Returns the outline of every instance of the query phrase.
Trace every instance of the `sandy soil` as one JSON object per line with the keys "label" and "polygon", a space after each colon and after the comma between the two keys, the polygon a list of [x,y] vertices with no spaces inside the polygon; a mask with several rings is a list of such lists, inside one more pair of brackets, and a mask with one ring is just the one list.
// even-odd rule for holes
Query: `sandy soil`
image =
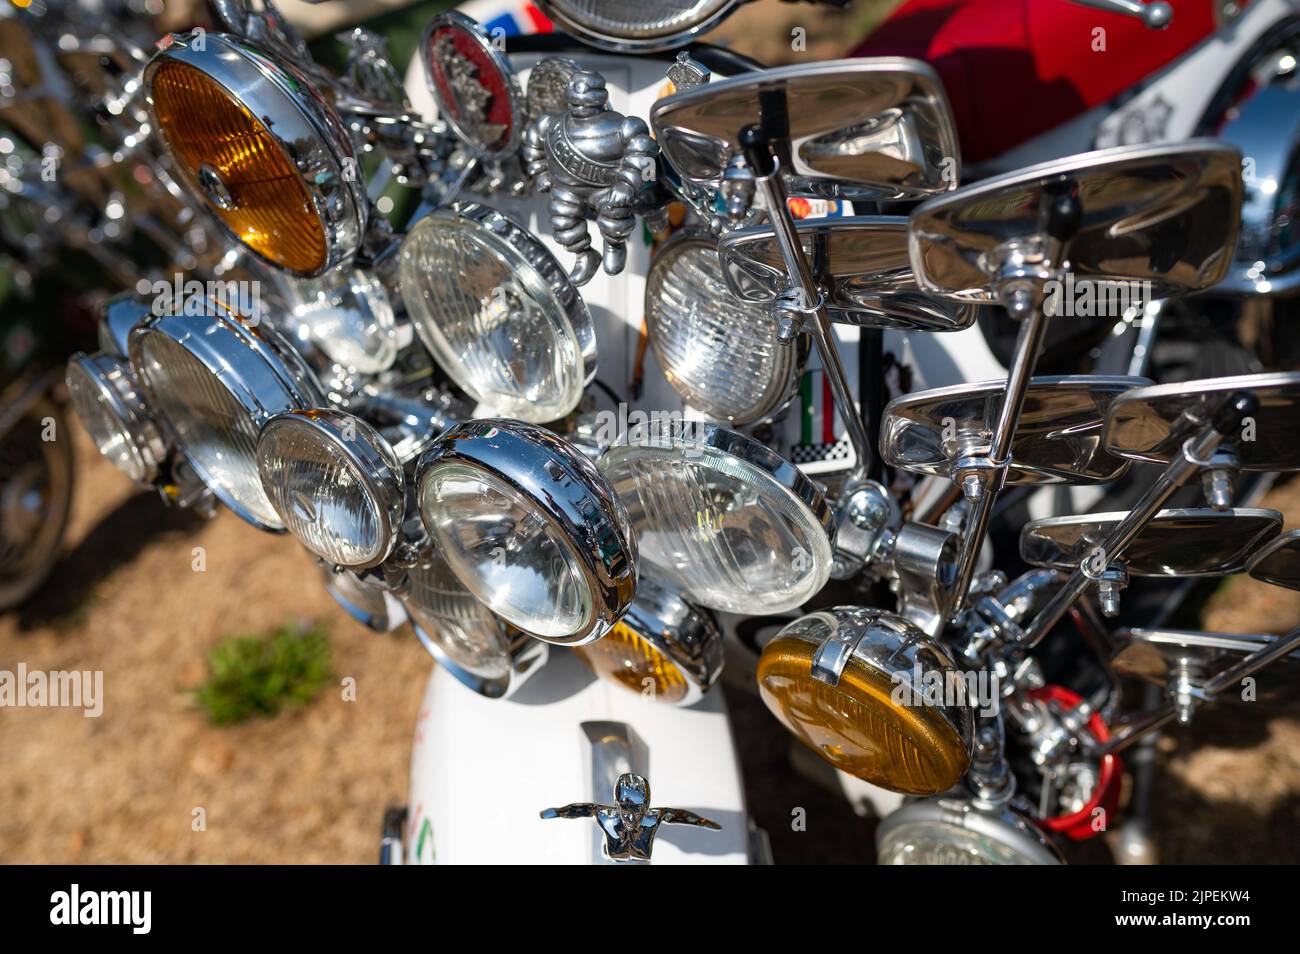
{"label": "sandy soil", "polygon": [[[80,475],[68,556],[35,604],[0,618],[0,668],[14,670],[20,660],[31,670],[103,670],[105,703],[102,717],[89,719],[72,709],[5,709],[0,717],[0,746],[7,770],[0,774],[0,860],[7,862],[374,862],[383,808],[405,801],[411,735],[430,662],[408,630],[393,636],[374,635],[347,618],[321,586],[311,559],[291,540],[258,532],[226,512],[209,522],[164,508],[154,496],[137,494],[94,450],[76,425]],[[342,689],[327,690],[307,709],[228,728],[211,728],[187,691],[205,678],[205,651],[227,635],[263,631],[293,619],[323,621],[330,634],[335,674],[356,679],[356,701],[343,701]],[[193,547],[203,547],[207,570],[193,571]],[[205,810],[206,831],[192,831],[196,808]]]}

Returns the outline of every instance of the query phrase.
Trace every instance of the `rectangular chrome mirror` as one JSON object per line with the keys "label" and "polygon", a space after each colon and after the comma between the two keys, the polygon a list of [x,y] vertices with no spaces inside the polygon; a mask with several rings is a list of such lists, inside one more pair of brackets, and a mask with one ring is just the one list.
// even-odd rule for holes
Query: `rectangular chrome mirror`
{"label": "rectangular chrome mirror", "polygon": [[[932,297],[921,292],[915,281],[908,253],[907,218],[903,216],[865,216],[857,217],[800,220],[795,226],[833,321],[865,327],[929,331],[955,331],[971,326],[978,312],[974,305]],[[773,302],[789,281],[780,249],[771,228],[764,226],[734,231],[723,238],[718,247],[724,278],[731,292],[746,302]]]}
{"label": "rectangular chrome mirror", "polygon": [[738,138],[741,128],[760,123],[774,145],[787,189],[791,194],[862,200],[923,199],[956,188],[960,172],[959,146],[947,99],[936,73],[922,62],[900,58],[838,60],[766,70],[714,82],[659,100],[651,110],[650,123],[664,155],[686,182],[704,187],[717,185],[729,160],[741,154]]}

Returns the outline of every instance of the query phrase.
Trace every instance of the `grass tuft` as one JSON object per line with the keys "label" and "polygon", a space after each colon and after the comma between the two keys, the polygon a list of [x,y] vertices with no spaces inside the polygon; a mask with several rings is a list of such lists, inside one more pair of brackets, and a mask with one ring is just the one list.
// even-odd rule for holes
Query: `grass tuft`
{"label": "grass tuft", "polygon": [[208,680],[194,691],[196,699],[214,725],[231,725],[256,717],[271,717],[283,709],[307,705],[333,678],[327,634],[319,623],[306,628],[287,625],[263,634],[227,637],[208,653]]}

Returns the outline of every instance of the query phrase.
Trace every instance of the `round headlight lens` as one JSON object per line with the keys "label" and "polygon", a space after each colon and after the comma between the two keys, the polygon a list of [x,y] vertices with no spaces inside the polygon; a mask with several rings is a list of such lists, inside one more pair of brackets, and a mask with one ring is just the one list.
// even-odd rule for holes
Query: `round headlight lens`
{"label": "round headlight lens", "polygon": [[780,343],[771,307],[738,300],[724,284],[716,243],[685,234],[665,246],[656,257],[646,283],[646,316],[649,339],[657,360],[669,384],[690,405],[711,418],[743,425],[770,415],[793,395],[801,371],[803,350],[798,343]]}
{"label": "round headlight lens", "polygon": [[882,838],[878,848],[877,863],[884,865],[1017,865],[1034,863],[1007,845],[981,834],[939,821],[927,820],[899,826]]}
{"label": "round headlight lens", "polygon": [[177,61],[160,64],[152,79],[153,108],[160,130],[195,192],[205,197],[214,211],[239,240],[272,263],[297,273],[312,274],[325,267],[327,256],[325,228],[298,173],[268,128],[208,75],[194,67]]}
{"label": "round headlight lens", "polygon": [[544,430],[517,422],[485,420],[456,425],[438,438],[420,462],[417,497],[424,525],[455,576],[499,617],[527,634],[552,642],[577,645],[601,638],[625,611],[636,587],[635,550],[622,508],[591,463],[575,448]]}
{"label": "round headlight lens", "polygon": [[577,651],[599,677],[656,701],[674,704],[681,702],[687,695],[688,685],[685,675],[675,663],[640,634],[621,621],[601,640]]}
{"label": "round headlight lens", "polygon": [[714,609],[750,615],[766,615],[785,611],[803,604],[826,584],[832,564],[830,511],[820,493],[795,467],[758,442],[718,427],[683,421],[654,421],[632,427],[623,441],[606,449],[598,464],[626,507],[643,557],[692,601]]}
{"label": "round headlight lens", "polygon": [[150,480],[156,475],[165,453],[165,446],[138,392],[129,367],[122,361],[109,355],[75,355],[68,361],[66,383],[72,405],[100,453],[133,481],[142,482]]}
{"label": "round headlight lens", "polygon": [[[903,618],[871,609],[841,607],[809,614],[787,625],[763,650],[756,673],[761,697],[769,709],[800,741],[840,770],[887,789],[914,795],[931,795],[952,787],[969,768],[974,725],[967,703],[964,685],[950,656]],[[819,668],[826,659],[843,662],[833,675]]]}
{"label": "round headlight lens", "polygon": [[293,308],[294,317],[308,329],[312,339],[332,361],[363,374],[377,374],[389,369],[396,359],[399,348],[393,308],[385,287],[374,275],[355,269],[336,277],[333,272],[329,279],[303,280],[294,287],[301,301]]}
{"label": "round headlight lens", "polygon": [[658,0],[652,3],[640,3],[629,0],[539,0],[539,5],[567,31],[595,45],[606,49],[651,51],[681,44],[716,21],[736,4],[736,0]]}
{"label": "round headlight lens", "polygon": [[361,568],[376,565],[388,556],[396,542],[405,502],[401,465],[388,443],[368,424],[348,414],[330,410],[290,411],[271,419],[262,430],[256,448],[263,489],[286,528],[296,536],[308,550],[334,565]]}
{"label": "round headlight lens", "polygon": [[472,205],[460,205],[433,213],[416,223],[403,241],[400,269],[403,297],[419,337],[448,375],[469,395],[503,416],[538,423],[557,420],[575,409],[595,369],[595,341],[589,312],[552,255],[526,232],[495,211]]}

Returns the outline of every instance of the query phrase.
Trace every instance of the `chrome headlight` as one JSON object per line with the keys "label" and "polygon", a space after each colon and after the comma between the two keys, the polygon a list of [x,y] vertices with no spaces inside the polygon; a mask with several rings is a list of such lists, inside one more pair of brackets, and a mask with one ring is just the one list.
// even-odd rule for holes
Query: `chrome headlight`
{"label": "chrome headlight", "polygon": [[350,617],[373,631],[383,633],[392,632],[408,619],[407,613],[402,603],[386,589],[361,578],[354,571],[347,569],[336,571],[329,567],[322,567],[325,588]]}
{"label": "chrome headlight", "polygon": [[652,421],[632,427],[625,437],[605,451],[598,464],[628,510],[642,557],[688,598],[710,608],[750,615],[780,613],[803,604],[824,586],[831,570],[833,522],[829,508],[819,491],[795,467],[755,440],[716,426],[678,420]]}
{"label": "chrome headlight", "polygon": [[101,353],[92,355],[76,354],[69,359],[66,374],[67,389],[74,409],[101,454],[133,481],[146,482],[156,477],[166,454],[166,446],[135,383],[130,367],[120,358]]}
{"label": "chrome headlight", "polygon": [[715,684],[723,668],[723,643],[716,622],[708,612],[693,606],[667,587],[659,584],[641,573],[635,599],[621,621],[600,641],[576,650],[598,676],[654,702],[685,706],[695,703]]}
{"label": "chrome headlight", "polygon": [[397,357],[399,345],[393,308],[385,286],[372,274],[356,269],[314,280],[301,280],[293,284],[294,296],[298,299],[293,308],[293,317],[307,329],[313,341],[330,360],[364,374],[377,374],[390,369]]}
{"label": "chrome headlight", "polygon": [[685,233],[665,245],[656,256],[646,282],[645,310],[649,340],[659,365],[670,385],[687,403],[709,417],[742,426],[772,414],[793,396],[808,348],[804,342],[781,343],[777,336],[777,322],[769,305],[742,301],[733,295],[724,282],[716,241]]}
{"label": "chrome headlight", "polygon": [[499,698],[511,693],[546,662],[549,652],[547,644],[510,627],[500,620],[459,581],[441,557],[435,553],[430,564],[408,570],[409,591],[405,599],[405,606],[417,636],[436,661],[463,684],[482,695]]}
{"label": "chrome headlight", "polygon": [[961,672],[947,651],[902,617],[870,608],[838,607],[806,615],[783,628],[764,648],[756,673],[761,696],[770,711],[803,743],[838,769],[889,790],[915,795],[932,795],[954,786],[969,768],[973,747],[973,717]]}
{"label": "chrome headlight", "polygon": [[143,80],[154,128],[174,160],[183,184],[207,205],[232,236],[268,263],[298,275],[318,275],[351,257],[359,247],[367,210],[363,179],[348,135],[336,112],[298,71],[238,37],[210,33],[171,38],[145,68]]}
{"label": "chrome headlight", "polygon": [[326,403],[318,383],[294,350],[266,325],[253,327],[225,315],[164,315],[150,318],[132,332],[129,346],[132,365],[153,409],[200,479],[238,516],[263,529],[281,531],[285,526],[262,486],[256,452],[260,427],[274,415],[291,410],[306,410]]}
{"label": "chrome headlight", "polygon": [[474,204],[457,204],[428,215],[415,224],[403,242],[400,267],[402,294],[418,335],[445,371],[464,391],[502,416],[538,423],[557,420],[574,410],[595,373],[596,349],[594,329],[587,307],[553,255],[527,232],[496,211]]}
{"label": "chrome headlight", "polygon": [[1038,865],[1063,863],[1059,852],[1034,824],[1016,810],[1008,809],[998,812],[982,811],[966,800],[938,797],[909,803],[885,818],[877,828],[877,863],[893,865]]}
{"label": "chrome headlight", "polygon": [[405,488],[400,461],[385,439],[367,423],[351,415],[333,410],[288,411],[267,421],[257,441],[257,456],[263,490],[286,528],[309,550],[332,565],[357,568],[373,567],[387,558],[396,543],[405,508]]}
{"label": "chrome headlight", "polygon": [[737,6],[737,0],[537,0],[538,5],[565,31],[596,47],[621,52],[651,52],[683,45],[699,34],[713,27]]}
{"label": "chrome headlight", "polygon": [[513,421],[477,420],[454,426],[438,438],[418,463],[417,498],[424,525],[455,576],[502,619],[526,633],[549,642],[576,646],[601,638],[625,612],[636,589],[636,548],[624,509],[596,468],[573,446],[541,428]]}

